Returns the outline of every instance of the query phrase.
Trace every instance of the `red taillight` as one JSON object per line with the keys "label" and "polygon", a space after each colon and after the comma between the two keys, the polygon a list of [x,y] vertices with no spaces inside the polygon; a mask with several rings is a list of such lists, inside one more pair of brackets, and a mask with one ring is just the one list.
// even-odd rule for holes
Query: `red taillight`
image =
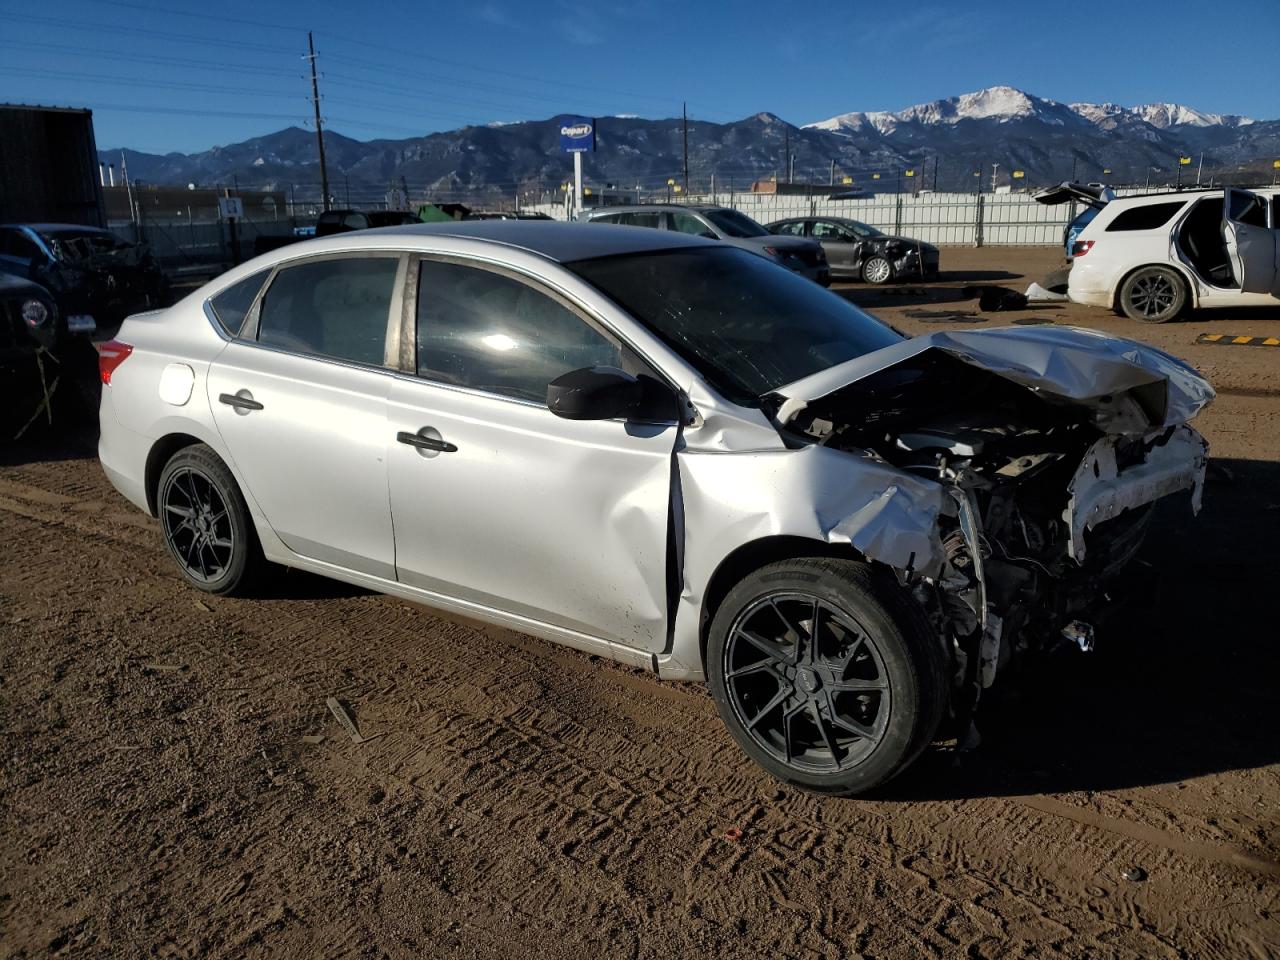
{"label": "red taillight", "polygon": [[99,346],[99,366],[101,383],[109,386],[113,372],[132,354],[133,346],[117,340],[111,340]]}
{"label": "red taillight", "polygon": [[1094,245],[1095,241],[1091,240],[1077,240],[1073,242],[1072,253],[1072,257],[1081,257],[1088,253]]}

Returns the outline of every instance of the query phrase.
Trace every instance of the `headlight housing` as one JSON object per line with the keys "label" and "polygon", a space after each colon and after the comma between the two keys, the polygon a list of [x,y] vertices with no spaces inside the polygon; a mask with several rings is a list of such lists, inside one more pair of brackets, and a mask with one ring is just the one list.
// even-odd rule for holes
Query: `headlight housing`
{"label": "headlight housing", "polygon": [[21,306],[21,311],[24,322],[32,329],[38,328],[47,323],[50,317],[50,311],[44,302],[38,299],[32,298],[24,301]]}

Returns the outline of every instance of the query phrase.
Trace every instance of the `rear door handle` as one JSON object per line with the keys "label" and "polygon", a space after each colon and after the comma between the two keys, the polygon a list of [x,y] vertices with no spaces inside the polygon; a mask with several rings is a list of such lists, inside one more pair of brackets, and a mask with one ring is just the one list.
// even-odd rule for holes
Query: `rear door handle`
{"label": "rear door handle", "polygon": [[253,411],[265,409],[263,404],[255,400],[250,396],[242,396],[238,394],[233,394],[223,393],[219,395],[219,401],[240,411]]}
{"label": "rear door handle", "polygon": [[423,435],[423,431],[432,429],[424,428],[418,433],[412,433],[405,431],[398,432],[396,438],[398,442],[413,446],[421,450],[450,453],[458,450],[457,446],[438,437]]}

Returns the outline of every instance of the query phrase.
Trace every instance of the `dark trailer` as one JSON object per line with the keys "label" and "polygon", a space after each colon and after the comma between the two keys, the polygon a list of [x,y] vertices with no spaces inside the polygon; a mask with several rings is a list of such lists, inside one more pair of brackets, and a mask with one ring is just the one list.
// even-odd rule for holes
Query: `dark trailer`
{"label": "dark trailer", "polygon": [[91,111],[86,109],[0,104],[0,219],[0,223],[53,222],[106,227]]}

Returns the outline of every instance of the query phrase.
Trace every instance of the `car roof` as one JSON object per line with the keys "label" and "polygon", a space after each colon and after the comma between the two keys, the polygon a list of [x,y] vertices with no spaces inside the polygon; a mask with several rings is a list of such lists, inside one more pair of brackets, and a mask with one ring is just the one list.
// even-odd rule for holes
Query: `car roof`
{"label": "car roof", "polygon": [[[326,238],[306,242],[321,245],[339,242],[348,248],[368,240],[369,248],[383,248],[387,239],[425,239],[443,237],[483,241],[531,252],[560,263],[610,256],[701,246],[719,246],[709,240],[684,234],[625,226],[557,221],[491,219],[402,225],[351,232],[336,238]],[[298,249],[295,244],[281,250]]]}

